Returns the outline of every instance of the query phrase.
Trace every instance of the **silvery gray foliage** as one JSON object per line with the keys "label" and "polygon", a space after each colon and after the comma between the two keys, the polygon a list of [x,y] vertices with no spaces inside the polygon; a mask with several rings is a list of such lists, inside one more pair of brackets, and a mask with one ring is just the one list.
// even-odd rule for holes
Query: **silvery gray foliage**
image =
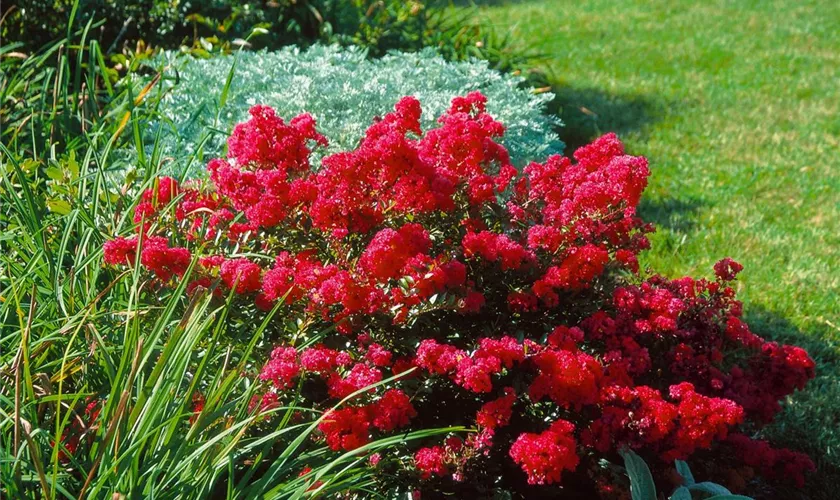
{"label": "silvery gray foliage", "polygon": [[509,150],[516,166],[563,151],[563,144],[553,130],[560,122],[544,113],[544,106],[554,96],[546,93],[536,95],[521,87],[522,78],[491,70],[484,61],[448,63],[431,48],[415,53],[393,53],[380,59],[368,59],[360,48],[341,49],[335,46],[315,46],[305,50],[292,47],[274,52],[241,52],[223,108],[218,108],[234,56],[199,60],[176,57],[176,53],[164,53],[156,63],[169,66],[167,84],[174,87],[159,101],[159,118],[145,137],[152,141],[160,128],[162,154],[169,160],[167,170],[172,174],[181,175],[189,157],[197,153],[198,160],[189,166],[188,176],[199,175],[206,160],[223,154],[225,138],[235,124],[248,118],[248,109],[255,104],[270,105],[286,120],[302,112],[309,112],[316,118],[318,130],[330,140],[330,146],[315,153],[315,157],[355,147],[374,118],[389,112],[400,97],[413,94],[423,105],[423,130],[433,127],[436,119],[448,106],[453,97],[474,90],[481,90],[488,97],[488,111],[508,128],[503,143]]}

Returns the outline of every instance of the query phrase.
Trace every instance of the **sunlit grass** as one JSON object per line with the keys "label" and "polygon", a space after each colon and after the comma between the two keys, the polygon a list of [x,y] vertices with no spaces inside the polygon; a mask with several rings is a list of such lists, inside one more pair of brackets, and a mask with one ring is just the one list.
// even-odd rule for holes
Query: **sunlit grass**
{"label": "sunlit grass", "polygon": [[667,275],[710,275],[712,263],[727,255],[745,264],[739,290],[754,330],[768,337],[804,345],[819,361],[818,376],[804,393],[795,395],[778,421],[766,432],[780,444],[809,451],[821,467],[818,477],[811,481],[807,495],[828,497],[827,486],[840,483],[840,276],[840,49],[840,3],[823,1],[789,2],[697,2],[685,1],[625,2],[610,0],[577,2],[555,1],[488,2],[481,12],[488,20],[550,58],[542,67],[557,90],[562,117],[567,126],[560,137],[572,146],[606,131],[617,131],[631,153],[648,156],[654,172],[643,202],[643,215],[660,227],[642,263]]}

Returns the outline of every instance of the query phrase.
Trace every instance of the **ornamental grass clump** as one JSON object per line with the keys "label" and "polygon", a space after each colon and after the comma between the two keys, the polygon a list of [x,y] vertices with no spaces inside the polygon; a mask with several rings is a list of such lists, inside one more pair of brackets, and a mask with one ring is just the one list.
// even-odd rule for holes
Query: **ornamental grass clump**
{"label": "ornamental grass clump", "polygon": [[[613,133],[575,151],[573,159],[557,155],[516,169],[501,142],[506,127],[486,112],[486,97],[475,91],[455,100],[430,131],[420,129],[421,103],[413,97],[401,98],[392,111],[373,123],[355,149],[331,154],[314,166],[309,155],[327,142],[307,113],[286,121],[267,106],[253,106],[249,120],[234,127],[226,157],[208,162],[209,178],[180,184],[168,176],[157,179],[133,211],[137,234],[105,243],[105,261],[117,267],[141,265],[152,287],[172,287],[187,279],[186,294],[204,290],[234,300],[233,314],[257,324],[269,311],[288,322],[333,332],[313,342],[306,334],[287,335],[281,326],[266,332],[264,366],[253,378],[260,388],[252,403],[253,412],[299,404],[327,411],[313,439],[336,453],[353,452],[376,439],[413,430],[463,426],[469,430],[417,444],[398,444],[368,458],[379,493],[452,494],[485,497],[504,493],[531,498],[565,492],[609,498],[628,494],[628,482],[618,466],[621,453],[631,449],[648,460],[658,483],[670,486],[674,460],[691,460],[693,468],[740,491],[748,490],[754,475],[801,484],[813,463],[804,455],[754,439],[780,409],[780,401],[814,377],[814,362],[801,348],[766,341],[748,329],[732,285],[742,266],[728,258],[714,266],[715,279],[669,279],[639,269],[637,255],[650,246],[646,235],[655,229],[635,214],[650,173],[646,158],[628,155]],[[361,390],[358,396],[338,408],[335,403]],[[313,467],[326,456],[312,455]]]}

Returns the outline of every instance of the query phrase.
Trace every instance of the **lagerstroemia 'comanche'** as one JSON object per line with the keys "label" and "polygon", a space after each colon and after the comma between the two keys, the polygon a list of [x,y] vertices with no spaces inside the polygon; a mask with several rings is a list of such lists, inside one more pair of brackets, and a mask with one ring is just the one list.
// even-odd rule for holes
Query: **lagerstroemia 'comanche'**
{"label": "lagerstroemia 'comanche'", "polygon": [[[650,172],[645,158],[627,155],[617,137],[611,133],[576,151],[573,159],[557,156],[516,169],[502,143],[505,127],[485,112],[485,97],[476,92],[455,99],[434,130],[420,130],[421,103],[411,97],[402,98],[391,112],[370,126],[357,149],[327,156],[317,168],[309,163],[311,149],[325,143],[308,114],[285,122],[268,107],[254,106],[249,121],[237,125],[229,139],[229,157],[208,163],[209,182],[184,185],[164,176],[145,192],[134,214],[138,235],[105,243],[107,264],[132,266],[137,258],[157,286],[168,286],[184,275],[199,244],[207,248],[189,279],[188,294],[202,288],[235,295],[239,313],[257,316],[279,304],[281,317],[299,318],[308,330],[267,340],[275,345],[258,377],[266,391],[253,410],[289,400],[299,387],[306,403],[328,409],[343,398],[391,376],[404,374],[395,382],[370,389],[326,415],[317,434],[332,451],[352,451],[375,438],[406,430],[463,425],[473,432],[377,455],[370,465],[381,471],[382,489],[481,493],[502,490],[526,495],[561,486],[567,491],[607,493],[626,483],[600,460],[617,461],[617,451],[627,446],[648,458],[659,474],[675,459],[715,456],[708,474],[737,463],[776,480],[803,481],[803,473],[814,467],[806,456],[746,437],[779,412],[779,401],[814,377],[814,363],[802,349],[766,341],[748,330],[731,285],[742,266],[728,258],[715,265],[715,280],[641,275],[637,259],[653,229],[635,213]],[[336,331],[314,344],[298,347],[303,338],[333,325]]]}

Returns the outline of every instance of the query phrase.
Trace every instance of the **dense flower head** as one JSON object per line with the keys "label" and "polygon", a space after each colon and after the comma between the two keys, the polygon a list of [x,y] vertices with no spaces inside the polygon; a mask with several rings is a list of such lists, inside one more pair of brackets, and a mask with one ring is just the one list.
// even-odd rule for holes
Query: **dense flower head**
{"label": "dense flower head", "polygon": [[363,363],[357,363],[344,376],[334,373],[330,376],[328,381],[329,395],[337,399],[341,399],[355,392],[378,382],[382,379],[382,373],[379,369],[367,365]]}
{"label": "dense flower head", "polygon": [[396,389],[389,389],[383,395],[376,403],[374,412],[373,425],[381,431],[386,432],[408,425],[411,419],[417,415],[415,410],[411,403],[409,398],[403,391]]}
{"label": "dense flower head", "polygon": [[735,279],[738,273],[743,270],[743,266],[730,258],[725,258],[715,264],[714,267],[715,274],[721,281],[731,281]]}
{"label": "dense flower head", "polygon": [[568,327],[564,325],[561,325],[554,328],[547,337],[546,340],[549,345],[555,348],[570,351],[576,351],[578,348],[578,344],[584,340],[584,333],[582,329],[578,327]]}
{"label": "dense flower head", "polygon": [[687,382],[683,382],[669,388],[671,398],[678,401],[677,409],[679,424],[674,441],[674,448],[665,454],[669,457],[685,459],[698,448],[709,448],[715,439],[722,440],[726,438],[729,428],[743,421],[743,409],[732,401],[720,398],[712,398],[696,393],[693,385]]}
{"label": "dense flower head", "polygon": [[431,248],[431,242],[427,231],[419,224],[407,224],[397,230],[386,228],[376,234],[361,256],[359,262],[359,266],[366,274],[378,280],[385,280],[397,277],[410,259],[418,254],[425,254]]}
{"label": "dense flower head", "polygon": [[677,425],[678,409],[673,403],[665,400],[659,391],[647,386],[638,386],[634,388],[615,386],[607,386],[600,392],[601,414],[582,435],[583,442],[602,452],[613,450],[626,446],[636,449],[651,445],[656,446],[666,443]]}
{"label": "dense flower head", "polygon": [[342,450],[349,451],[363,446],[370,441],[370,422],[367,408],[358,408],[354,407],[329,411],[318,425],[318,429],[324,434],[327,445],[334,451]]}
{"label": "dense flower head", "polygon": [[518,269],[524,265],[533,258],[532,254],[519,244],[502,234],[498,234],[488,231],[477,233],[470,232],[465,235],[462,243],[466,257],[479,257],[488,262],[499,262],[501,270]]}
{"label": "dense flower head", "polygon": [[108,241],[104,245],[104,260],[107,264],[116,265],[126,264],[127,263],[132,264],[136,258],[138,244],[138,240],[135,236],[130,238],[118,237]]}
{"label": "dense flower head", "polygon": [[150,236],[143,242],[141,256],[141,264],[163,281],[167,281],[174,276],[183,276],[190,264],[191,260],[191,255],[188,249],[180,247],[170,247],[166,238],[158,236]]}
{"label": "dense flower head", "polygon": [[291,347],[277,347],[271,352],[270,359],[263,368],[260,374],[260,378],[265,381],[270,381],[278,388],[283,389],[292,387],[300,371],[300,365],[297,358],[297,352],[295,348]]}
{"label": "dense flower head", "polygon": [[577,407],[597,401],[599,386],[604,373],[599,362],[592,356],[580,351],[574,351],[548,349],[534,356],[534,362],[539,373],[529,388],[529,395],[532,400],[538,401],[547,396],[558,405],[565,407]]}
{"label": "dense flower head", "polygon": [[295,285],[295,268],[285,257],[289,256],[285,252],[284,255],[278,257],[275,266],[264,274],[261,286],[262,292],[266,299],[271,301],[276,300],[284,300],[290,303],[294,302],[302,297],[304,291]]}
{"label": "dense flower head", "polygon": [[251,108],[249,112],[251,117],[248,121],[235,126],[228,142],[228,155],[240,165],[254,164],[259,167],[268,166],[272,168],[277,167],[284,171],[304,171],[309,169],[309,151],[306,141],[311,140],[326,145],[326,139],[315,131],[315,120],[308,114],[302,114],[292,119],[288,125],[268,106],[258,105]]}
{"label": "dense flower head", "polygon": [[492,376],[500,372],[502,367],[501,360],[494,356],[475,358],[465,356],[460,359],[456,368],[454,379],[457,383],[466,389],[478,393],[485,393],[492,391]]}
{"label": "dense flower head", "polygon": [[317,345],[306,349],[301,352],[300,359],[300,363],[303,368],[308,371],[323,374],[329,374],[338,367],[346,365],[352,362],[350,357],[347,353],[334,350],[321,345]]}
{"label": "dense flower head", "polygon": [[479,347],[476,351],[474,356],[477,358],[497,358],[505,368],[511,369],[515,363],[522,362],[525,358],[524,346],[511,336],[505,336],[499,339],[485,338],[479,339]]}
{"label": "dense flower head", "polygon": [[422,341],[417,349],[416,364],[434,374],[446,374],[454,369],[458,366],[460,359],[466,358],[466,353],[450,345],[440,344],[432,339],[427,339]]}
{"label": "dense flower head", "polygon": [[[404,441],[394,457],[385,449],[369,464],[378,473],[403,479],[412,490],[461,498],[505,490],[516,496],[580,494],[625,488],[591,475],[627,447],[654,461],[723,459],[746,465],[770,479],[786,477],[799,485],[814,465],[803,455],[744,436],[760,431],[782,408],[781,403],[815,376],[815,363],[803,349],[765,340],[747,325],[733,285],[743,266],[726,257],[714,266],[714,277],[669,279],[639,268],[639,254],[651,246],[647,236],[654,229],[636,214],[650,171],[646,158],[629,155],[615,134],[606,134],[567,157],[556,155],[524,166],[512,164],[504,143],[505,126],[491,115],[488,101],[479,91],[455,98],[432,130],[421,129],[421,101],[407,96],[369,127],[356,148],[312,160],[312,150],[326,142],[306,113],[286,122],[267,106],[253,106],[249,120],[235,127],[228,141],[228,157],[209,161],[207,179],[181,183],[164,176],[147,185],[133,210],[136,233],[105,242],[104,263],[124,270],[138,261],[154,293],[163,293],[185,280],[187,294],[208,290],[208,301],[232,300],[233,335],[269,319],[255,351],[265,360],[259,371],[246,369],[241,376],[259,379],[250,406],[260,424],[269,421],[272,407],[293,406],[323,412],[312,441],[335,452],[354,452],[375,439],[441,428],[449,434]],[[663,464],[651,464],[658,481]]]}
{"label": "dense flower head", "polygon": [[529,433],[524,433],[519,436],[510,448],[510,456],[518,464],[527,475],[529,484],[551,484],[560,482],[563,470],[573,470],[577,467],[579,460],[576,450],[576,443],[573,435],[574,425],[570,422],[560,419],[552,424],[549,429],[539,434]]}
{"label": "dense flower head", "polygon": [[620,288],[615,291],[614,298],[615,307],[626,317],[632,318],[632,326],[638,333],[662,333],[677,330],[677,322],[681,312],[686,308],[685,303],[671,291],[666,288],[653,287],[648,283],[644,283],[640,286]]}
{"label": "dense flower head", "polygon": [[392,353],[380,345],[375,343],[369,345],[365,354],[365,359],[377,366],[387,366],[391,365],[392,359]]}
{"label": "dense flower head", "polygon": [[488,402],[483,405],[477,414],[476,419],[477,425],[490,429],[494,429],[506,426],[509,422],[512,415],[512,407],[516,400],[516,395],[513,388],[507,387],[504,392],[504,396]]}
{"label": "dense flower head", "polygon": [[237,259],[228,260],[221,264],[220,271],[220,275],[224,283],[238,294],[242,294],[256,291],[260,289],[261,285],[261,277],[262,267],[246,258],[239,258]]}
{"label": "dense flower head", "polygon": [[428,478],[434,475],[442,476],[446,474],[447,470],[445,462],[445,450],[440,446],[433,446],[435,447],[422,448],[416,452],[414,458],[415,466],[421,473],[421,477]]}

